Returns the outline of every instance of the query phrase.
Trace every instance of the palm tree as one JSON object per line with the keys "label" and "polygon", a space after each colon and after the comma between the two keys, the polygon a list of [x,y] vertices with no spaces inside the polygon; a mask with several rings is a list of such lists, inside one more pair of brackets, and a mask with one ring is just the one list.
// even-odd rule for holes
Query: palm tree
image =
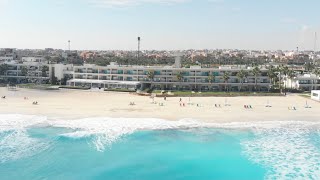
{"label": "palm tree", "polygon": [[279,79],[278,78],[279,84],[279,91],[282,92],[281,79],[281,66],[282,65],[278,66],[275,68],[275,72],[279,74],[278,75]]}
{"label": "palm tree", "polygon": [[[8,69],[8,65],[6,64],[1,64],[0,67],[0,76],[3,75],[5,76]],[[3,79],[4,79],[4,78],[3,77]]]}
{"label": "palm tree", "polygon": [[152,82],[153,82],[155,74],[156,73],[152,70],[151,70],[147,72],[147,78]]}
{"label": "palm tree", "polygon": [[[287,66],[282,66],[282,68],[280,70],[286,79],[287,79],[287,76],[290,70],[289,69]],[[286,94],[286,84],[288,83],[284,83],[285,87],[284,86],[285,96]]]}
{"label": "palm tree", "polygon": [[315,67],[312,63],[308,62],[310,63],[305,63],[305,66],[304,64],[305,71],[309,72],[308,73],[312,72],[312,70],[316,68]]}
{"label": "palm tree", "polygon": [[26,66],[24,66],[20,68],[22,69],[19,71],[21,71],[21,75],[25,77],[25,80],[28,73],[28,70]]}
{"label": "palm tree", "polygon": [[209,71],[208,80],[211,85],[213,82],[215,82],[216,76],[210,72]]}
{"label": "palm tree", "polygon": [[176,77],[179,82],[180,86],[179,86],[181,89],[180,85],[181,87],[181,83],[183,79],[183,73],[182,72],[178,72],[176,75]]}
{"label": "palm tree", "polygon": [[269,91],[271,87],[272,88],[274,84],[275,80],[276,76],[277,78],[276,73],[276,68],[273,67],[275,66],[270,65],[272,66],[269,66],[267,74],[270,80],[270,86]]}
{"label": "palm tree", "polygon": [[259,67],[257,66],[256,65],[252,71],[252,73],[255,77],[255,89],[257,92],[257,77],[260,73],[261,71]]}
{"label": "palm tree", "polygon": [[7,70],[8,70],[8,65],[6,64],[1,64],[0,67],[0,75],[5,75]]}
{"label": "palm tree", "polygon": [[313,72],[316,76],[318,80],[317,79],[318,82],[315,83],[318,83],[320,81],[319,79],[320,75],[320,69],[316,68],[313,70]]}
{"label": "palm tree", "polygon": [[[289,70],[287,74],[287,76],[290,77],[288,78],[292,80],[295,76],[295,74],[293,70]],[[290,87],[292,91],[292,81],[291,83],[291,87]]]}
{"label": "palm tree", "polygon": [[151,70],[147,72],[147,77],[151,83],[150,84],[151,88],[150,89],[152,88],[152,84],[154,80],[155,72],[152,70]]}
{"label": "palm tree", "polygon": [[47,77],[47,71],[49,71],[49,67],[47,66],[42,66],[41,70],[42,74],[42,77]]}
{"label": "palm tree", "polygon": [[45,56],[44,58],[47,62],[47,64],[50,64],[51,62],[51,57],[49,56]]}
{"label": "palm tree", "polygon": [[243,79],[245,78],[246,74],[246,73],[242,68],[237,74],[237,76],[241,84],[239,91],[241,92],[241,91],[243,84]]}
{"label": "palm tree", "polygon": [[227,91],[228,80],[230,79],[230,75],[229,72],[224,72],[224,74],[222,78],[225,84],[225,91]]}
{"label": "palm tree", "polygon": [[316,68],[313,70],[313,72],[319,79],[320,75],[320,69]]}

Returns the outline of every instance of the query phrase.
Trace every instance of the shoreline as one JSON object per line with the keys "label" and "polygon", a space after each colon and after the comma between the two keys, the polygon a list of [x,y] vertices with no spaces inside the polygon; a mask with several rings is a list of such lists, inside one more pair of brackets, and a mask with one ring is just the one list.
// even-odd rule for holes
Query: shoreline
{"label": "shoreline", "polygon": [[[0,99],[0,114],[13,114],[36,115],[44,116],[55,119],[59,118],[66,119],[103,118],[107,117],[114,118],[152,118],[173,121],[184,119],[192,119],[203,122],[212,123],[247,122],[256,122],[261,121],[265,122],[272,121],[301,121],[320,122],[319,118],[320,110],[320,103],[295,95],[282,96],[234,97],[191,97],[189,103],[189,98],[183,97],[168,97],[166,102],[163,98],[158,97],[154,99],[158,104],[152,104],[152,99],[149,97],[132,95],[128,93],[108,92],[83,91],[75,90],[49,91],[22,89],[16,91],[9,91],[5,88],[0,88],[0,96],[6,96],[6,99]],[[32,105],[32,101],[38,101],[40,105]],[[250,105],[253,109],[246,109],[243,105]],[[306,101],[311,108],[304,108]],[[134,102],[136,105],[130,107],[129,102]],[[272,107],[268,108],[264,107],[269,103]],[[297,110],[289,110],[288,108],[295,107]],[[180,106],[180,98],[183,99]],[[224,106],[225,103],[231,106]],[[158,106],[163,103],[165,106]],[[28,97],[27,101],[23,97]]]}

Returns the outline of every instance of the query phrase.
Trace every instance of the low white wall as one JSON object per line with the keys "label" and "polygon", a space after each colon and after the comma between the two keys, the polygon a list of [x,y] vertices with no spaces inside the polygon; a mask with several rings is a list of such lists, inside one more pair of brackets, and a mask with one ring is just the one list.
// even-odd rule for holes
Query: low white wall
{"label": "low white wall", "polygon": [[311,91],[311,99],[315,100],[320,101],[320,91],[318,90],[316,91]]}

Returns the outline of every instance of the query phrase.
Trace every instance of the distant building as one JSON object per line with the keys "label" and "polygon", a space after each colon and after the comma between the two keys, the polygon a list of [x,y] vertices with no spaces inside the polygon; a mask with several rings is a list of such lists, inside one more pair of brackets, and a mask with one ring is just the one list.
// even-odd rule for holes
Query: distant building
{"label": "distant building", "polygon": [[4,48],[6,49],[0,49],[0,62],[10,62],[17,59],[17,57],[16,50],[14,49],[8,48]]}
{"label": "distant building", "polygon": [[44,63],[45,61],[46,60],[42,57],[22,57],[22,62],[29,62],[40,63]]}
{"label": "distant building", "polygon": [[307,91],[316,90],[320,90],[320,78],[317,76],[313,74],[305,74],[303,75],[299,75],[296,77],[292,79],[287,78],[284,82],[284,83],[287,87],[288,88],[296,89],[301,90]]}

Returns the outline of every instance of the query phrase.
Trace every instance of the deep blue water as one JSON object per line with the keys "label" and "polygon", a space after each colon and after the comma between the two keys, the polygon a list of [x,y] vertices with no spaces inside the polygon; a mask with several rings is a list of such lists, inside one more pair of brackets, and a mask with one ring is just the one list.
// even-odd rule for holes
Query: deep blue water
{"label": "deep blue water", "polygon": [[[77,132],[79,128],[53,127],[49,125],[39,127],[11,128],[0,128],[0,180],[43,179],[52,180],[56,179],[77,180],[106,180],[117,180],[182,179],[186,180],[211,179],[311,179],[319,179],[320,175],[320,136],[318,128],[310,127],[302,127],[298,124],[279,128],[247,128],[243,129],[207,128],[203,127],[187,129],[138,130],[121,136],[109,143],[100,139],[111,138],[100,133],[77,137],[66,136],[65,134]],[[97,148],[104,145],[103,149]]]}

